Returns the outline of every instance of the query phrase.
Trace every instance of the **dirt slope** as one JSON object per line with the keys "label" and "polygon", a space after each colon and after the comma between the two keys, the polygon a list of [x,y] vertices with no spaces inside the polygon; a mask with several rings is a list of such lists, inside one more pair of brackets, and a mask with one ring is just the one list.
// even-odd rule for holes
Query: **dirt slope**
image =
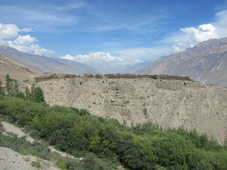
{"label": "dirt slope", "polygon": [[50,162],[33,156],[25,156],[10,149],[5,147],[0,147],[0,165],[1,165],[0,169],[5,170],[35,170],[39,169],[46,170],[59,170],[54,164]]}
{"label": "dirt slope", "polygon": [[23,63],[11,58],[11,57],[1,54],[0,55],[0,76],[5,76],[7,74],[11,75],[9,76],[11,77],[18,80],[22,82],[24,80],[28,79],[28,75],[33,74],[37,74],[38,72],[30,68],[30,67]]}

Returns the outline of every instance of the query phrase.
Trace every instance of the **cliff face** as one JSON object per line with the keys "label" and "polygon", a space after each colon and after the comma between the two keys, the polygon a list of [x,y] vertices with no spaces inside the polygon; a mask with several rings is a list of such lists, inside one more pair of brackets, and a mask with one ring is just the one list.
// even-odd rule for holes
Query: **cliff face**
{"label": "cliff face", "polygon": [[183,126],[185,128],[190,130],[195,129],[200,133],[206,133],[209,137],[213,136],[219,143],[223,144],[226,139],[227,135],[227,89],[225,88],[204,85],[198,82],[183,80],[168,80],[144,78],[126,79],[120,78],[116,79],[106,78],[101,79],[95,78],[91,78],[75,77],[77,78],[61,79],[55,79],[37,83],[44,90],[45,99],[48,104],[53,105],[57,104],[66,106],[70,106],[83,109],[87,109],[90,113],[101,117],[114,118],[122,122],[125,120],[129,125],[132,124],[150,122],[156,123],[165,128],[175,128]]}

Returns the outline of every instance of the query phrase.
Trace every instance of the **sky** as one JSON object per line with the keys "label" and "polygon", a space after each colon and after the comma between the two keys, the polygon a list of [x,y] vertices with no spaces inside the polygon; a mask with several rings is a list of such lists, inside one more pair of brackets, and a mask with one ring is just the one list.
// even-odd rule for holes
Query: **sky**
{"label": "sky", "polygon": [[158,0],[72,0],[0,0],[0,44],[9,46],[21,51],[51,57],[58,57],[100,67],[102,65],[110,66],[119,65],[135,64],[147,61],[153,61],[160,57],[176,53],[209,39],[227,37],[227,0]]}

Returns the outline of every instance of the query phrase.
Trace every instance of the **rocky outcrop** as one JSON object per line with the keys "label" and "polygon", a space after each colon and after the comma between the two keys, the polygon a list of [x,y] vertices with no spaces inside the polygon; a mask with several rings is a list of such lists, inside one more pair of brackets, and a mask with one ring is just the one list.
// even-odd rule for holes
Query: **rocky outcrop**
{"label": "rocky outcrop", "polygon": [[48,104],[53,105],[57,104],[66,106],[70,106],[83,109],[87,109],[90,113],[99,116],[109,118],[115,118],[121,122],[126,121],[127,125],[150,122],[159,124],[164,128],[177,128],[182,126],[187,129],[190,130],[196,129],[199,133],[206,133],[209,137],[213,137],[218,140],[219,143],[223,144],[226,139],[227,133],[227,89],[225,88],[204,85],[198,82],[183,80],[174,80],[147,78],[96,78],[74,77],[76,78],[64,79],[54,79],[47,81],[37,83],[44,90],[45,99]]}

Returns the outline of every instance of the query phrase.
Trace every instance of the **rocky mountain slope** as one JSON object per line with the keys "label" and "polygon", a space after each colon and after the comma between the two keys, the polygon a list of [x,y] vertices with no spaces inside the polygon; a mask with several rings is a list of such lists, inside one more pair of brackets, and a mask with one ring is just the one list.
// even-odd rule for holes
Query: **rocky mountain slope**
{"label": "rocky mountain slope", "polygon": [[0,55],[0,77],[3,76],[5,76],[7,74],[11,75],[9,76],[20,81],[21,83],[24,80],[28,79],[28,76],[31,74],[35,75],[39,73],[35,70],[31,68],[27,65],[8,56],[1,54]]}
{"label": "rocky mountain slope", "polygon": [[53,57],[49,57],[37,55],[21,52],[13,48],[6,46],[0,46],[0,53],[11,57],[12,58],[24,63],[28,65],[32,68],[41,72],[52,72],[59,73],[78,74],[82,74],[86,72],[88,73],[95,74],[97,73],[97,71],[90,67],[84,64],[76,62],[58,58]]}
{"label": "rocky mountain slope", "polygon": [[177,128],[182,126],[187,129],[191,130],[195,129],[200,133],[206,133],[209,137],[213,136],[218,142],[223,144],[227,136],[227,89],[225,88],[204,85],[198,82],[183,80],[169,80],[146,78],[117,78],[113,79],[109,78],[93,78],[75,77],[77,78],[60,79],[56,79],[40,82],[37,84],[43,89],[46,102],[51,105],[59,104],[60,105],[70,106],[83,109],[86,109],[91,113],[98,116],[117,119],[121,122],[125,121],[128,125],[140,123],[151,122],[159,124],[164,128]]}
{"label": "rocky mountain slope", "polygon": [[190,49],[184,51],[177,54],[161,58],[157,60],[148,66],[137,72],[143,74],[166,74],[175,75],[188,76],[193,79],[204,83],[221,86],[227,87],[227,38],[220,39],[214,39],[203,42]]}

